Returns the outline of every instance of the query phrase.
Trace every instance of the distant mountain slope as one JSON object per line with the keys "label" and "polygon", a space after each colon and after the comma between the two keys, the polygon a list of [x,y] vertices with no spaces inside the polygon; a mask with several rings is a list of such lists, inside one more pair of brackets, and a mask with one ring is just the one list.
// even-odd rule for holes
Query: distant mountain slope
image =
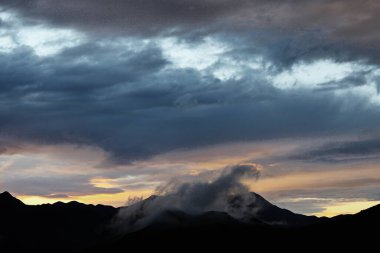
{"label": "distant mountain slope", "polygon": [[[233,213],[240,209],[245,209],[242,219],[245,220],[256,219],[268,224],[275,225],[304,226],[318,221],[318,218],[314,216],[308,216],[294,213],[286,209],[280,208],[277,206],[272,204],[268,201],[258,194],[252,192],[251,195],[250,201],[247,203],[241,200],[241,196],[236,196],[230,199],[230,211]],[[244,204],[245,206],[241,206]]]}

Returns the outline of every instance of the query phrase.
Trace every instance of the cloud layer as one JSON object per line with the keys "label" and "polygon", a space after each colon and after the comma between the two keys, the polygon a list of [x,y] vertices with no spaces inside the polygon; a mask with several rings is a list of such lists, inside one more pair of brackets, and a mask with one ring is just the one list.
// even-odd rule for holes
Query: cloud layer
{"label": "cloud layer", "polygon": [[[253,143],[255,153],[265,144],[279,140],[281,148],[273,145],[257,157],[250,157],[247,150],[242,156],[235,155],[245,161],[262,160],[266,165],[282,167],[264,174],[270,178],[292,172],[300,173],[307,169],[323,173],[337,168],[341,162],[358,164],[365,166],[378,159],[379,150],[377,129],[380,123],[379,16],[379,2],[370,0],[362,1],[317,0],[313,1],[213,0],[161,0],[96,1],[84,0],[51,1],[41,0],[2,0],[0,5],[0,135],[1,172],[3,181],[1,186],[42,196],[53,194],[71,195],[70,189],[75,188],[79,194],[119,193],[128,189],[150,187],[176,174],[188,173],[192,167],[179,162],[176,156],[181,152],[189,153],[214,147]],[[43,170],[36,169],[36,164],[30,164],[31,176],[25,177],[24,169],[38,147],[65,146],[84,148],[77,152],[83,154],[88,147],[99,149],[100,158],[90,157],[84,167],[95,171],[86,175],[61,164],[61,169],[42,166]],[[100,178],[118,182],[108,188],[96,187],[90,182]],[[368,177],[355,181],[345,178],[345,183],[376,186],[376,180],[369,182]],[[372,188],[364,192],[360,189],[347,197],[375,196]],[[133,183],[124,184],[125,174],[134,176]],[[212,161],[219,167],[227,166],[228,159],[224,158],[223,162]],[[198,152],[189,163],[196,163],[202,155]],[[310,147],[309,139],[320,139]],[[61,160],[47,151],[56,163]],[[223,152],[228,157],[239,151]],[[293,142],[298,145],[296,150],[290,148]],[[39,177],[46,174],[48,183]],[[18,161],[10,167],[9,161]],[[304,196],[308,195],[308,189],[304,189]],[[49,159],[39,161],[45,164]],[[271,153],[280,150],[281,154]]]}
{"label": "cloud layer", "polygon": [[267,76],[271,73],[261,70],[244,71],[242,76],[222,81],[209,70],[200,72],[190,68],[178,69],[164,57],[161,49],[154,45],[144,47],[141,51],[128,50],[112,45],[103,46],[95,43],[66,49],[53,57],[39,58],[30,49],[20,49],[2,55],[1,86],[0,94],[3,106],[0,113],[3,142],[26,142],[51,144],[64,143],[95,145],[109,152],[116,162],[131,162],[178,149],[193,148],[222,143],[294,137],[319,134],[349,133],[367,128],[375,128],[379,123],[379,110],[377,106],[370,106],[363,97],[352,95],[338,96],[331,92],[318,93],[307,89],[286,90],[276,87]]}

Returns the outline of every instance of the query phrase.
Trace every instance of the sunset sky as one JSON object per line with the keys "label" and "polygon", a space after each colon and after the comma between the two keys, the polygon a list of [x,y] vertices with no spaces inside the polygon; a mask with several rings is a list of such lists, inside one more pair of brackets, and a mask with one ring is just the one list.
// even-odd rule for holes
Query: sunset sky
{"label": "sunset sky", "polygon": [[89,203],[122,206],[131,198],[152,195],[158,186],[173,178],[179,179],[240,164],[253,164],[261,170],[259,179],[245,182],[251,189],[278,206],[303,214],[332,215],[355,212],[380,203],[380,2],[372,0],[139,0],[0,0],[0,191],[9,191],[29,205],[74,200]]}

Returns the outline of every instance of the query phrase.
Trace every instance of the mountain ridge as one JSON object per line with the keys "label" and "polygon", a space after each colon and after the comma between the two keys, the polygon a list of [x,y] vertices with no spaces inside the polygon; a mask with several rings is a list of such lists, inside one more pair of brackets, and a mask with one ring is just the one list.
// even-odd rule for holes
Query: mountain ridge
{"label": "mountain ridge", "polygon": [[[159,248],[170,250],[170,244],[188,244],[190,237],[194,243],[189,245],[189,249],[201,244],[210,249],[221,249],[242,250],[246,247],[246,243],[253,240],[262,242],[254,247],[262,249],[291,249],[298,252],[294,247],[293,243],[313,245],[314,249],[307,252],[321,252],[323,248],[314,245],[314,241],[317,237],[321,245],[330,244],[339,248],[344,241],[349,240],[350,248],[356,246],[355,242],[370,246],[375,240],[369,231],[376,229],[380,226],[380,204],[353,215],[343,215],[330,218],[320,218],[298,214],[274,205],[258,194],[252,193],[253,198],[259,203],[250,203],[245,211],[255,210],[255,216],[238,219],[226,212],[214,211],[208,211],[197,214],[190,214],[178,209],[167,209],[155,215],[151,222],[137,230],[129,232],[119,229],[120,213],[121,208],[99,205],[88,205],[74,201],[68,203],[58,202],[52,204],[34,205],[27,205],[13,196],[8,192],[0,193],[0,245],[4,252],[23,252],[27,251],[52,252],[53,247],[55,252],[113,252],[122,251],[133,246],[147,249],[153,245]],[[239,208],[242,202],[236,197],[230,199],[230,208]],[[146,205],[160,196],[152,196],[144,200]],[[258,213],[255,205],[259,205],[263,208]],[[275,221],[289,220],[285,225]]]}

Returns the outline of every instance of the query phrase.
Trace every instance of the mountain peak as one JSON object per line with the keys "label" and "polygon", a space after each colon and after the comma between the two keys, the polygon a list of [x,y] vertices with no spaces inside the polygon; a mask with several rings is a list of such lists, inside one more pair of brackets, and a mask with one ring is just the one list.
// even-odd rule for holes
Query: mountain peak
{"label": "mountain peak", "polygon": [[6,201],[19,200],[12,195],[12,194],[7,191],[2,192],[4,193],[0,193],[0,200],[2,201]]}
{"label": "mountain peak", "polygon": [[25,204],[24,203],[10,194],[8,191],[4,191],[6,192],[0,193],[0,208],[7,208],[20,206]]}
{"label": "mountain peak", "polygon": [[4,193],[0,193],[0,198],[7,197],[14,197],[7,191],[2,192]]}
{"label": "mountain peak", "polygon": [[263,197],[257,193],[251,192],[249,196],[237,195],[233,196],[229,199],[228,206],[229,210],[228,211],[232,216],[237,217],[241,220],[249,223],[252,219],[255,223],[258,220],[267,224],[284,226],[307,225],[316,222],[318,218],[310,216],[306,216],[301,214],[297,214],[285,209],[283,209],[273,204],[268,201]]}

